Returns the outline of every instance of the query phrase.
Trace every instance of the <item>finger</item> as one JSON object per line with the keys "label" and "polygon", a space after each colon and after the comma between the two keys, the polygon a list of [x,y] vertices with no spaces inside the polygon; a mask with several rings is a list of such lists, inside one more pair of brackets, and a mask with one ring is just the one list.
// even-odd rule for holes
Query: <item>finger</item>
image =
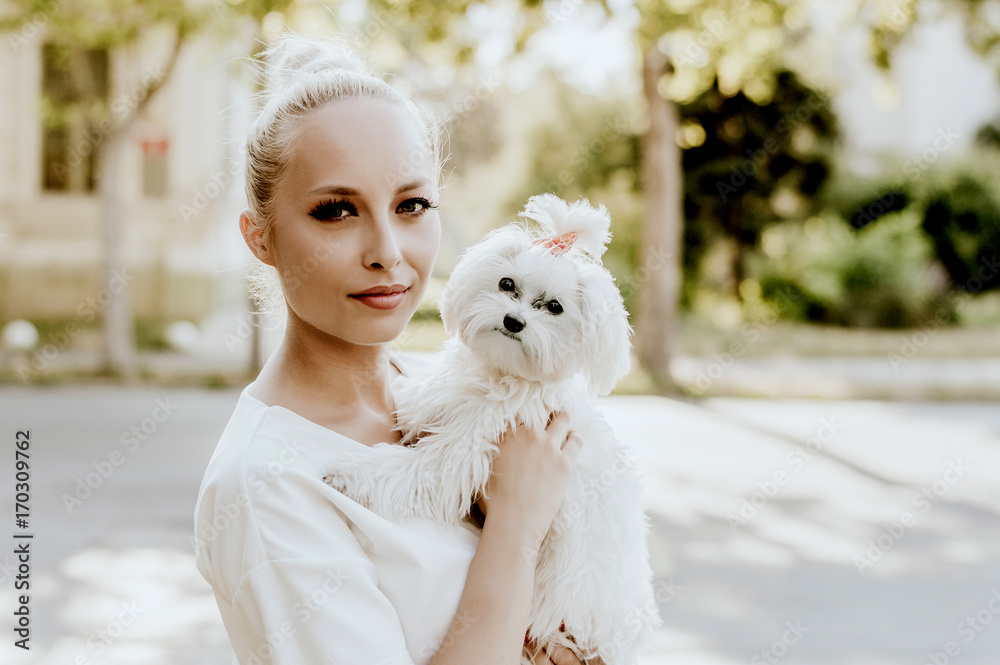
{"label": "finger", "polygon": [[569,419],[569,414],[564,410],[561,410],[550,413],[549,421],[546,427],[547,430],[552,428],[554,426],[563,426],[568,427]]}
{"label": "finger", "polygon": [[508,424],[503,434],[504,435],[510,435],[514,434],[517,430],[523,427],[523,424],[519,418],[516,418]]}
{"label": "finger", "polygon": [[582,665],[581,662],[572,651],[566,648],[554,645],[551,645],[546,648],[546,652],[550,660],[557,665]]}
{"label": "finger", "polygon": [[546,431],[552,442],[557,448],[561,448],[569,431],[570,425],[570,420],[568,414],[559,411]]}
{"label": "finger", "polygon": [[582,438],[574,431],[570,431],[562,445],[562,450],[570,464],[574,464],[579,456],[583,443]]}
{"label": "finger", "polygon": [[539,647],[536,642],[533,641],[525,645],[525,649],[533,665],[551,665],[551,661],[545,649]]}

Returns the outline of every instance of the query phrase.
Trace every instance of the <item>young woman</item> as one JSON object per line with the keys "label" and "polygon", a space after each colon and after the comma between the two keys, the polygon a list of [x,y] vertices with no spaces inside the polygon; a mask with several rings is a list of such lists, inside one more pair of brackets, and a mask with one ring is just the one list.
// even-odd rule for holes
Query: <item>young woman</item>
{"label": "young woman", "polygon": [[[263,107],[251,130],[246,151],[246,190],[249,207],[240,217],[241,232],[256,259],[256,295],[265,298],[268,284],[277,285],[286,319],[283,339],[256,379],[242,393],[204,476],[195,515],[197,565],[212,587],[238,662],[242,665],[517,664],[522,652],[539,541],[554,516],[581,443],[558,412],[542,432],[520,427],[504,433],[487,492],[479,504],[486,521],[452,528],[424,520],[386,521],[322,482],[327,458],[379,442],[395,443],[393,387],[400,377],[420,369],[418,362],[405,363],[389,350],[419,304],[437,254],[441,231],[437,208],[440,164],[438,128],[414,103],[371,74],[357,55],[334,44],[286,34],[265,53],[268,65]],[[537,655],[537,663],[580,663],[567,651]]]}

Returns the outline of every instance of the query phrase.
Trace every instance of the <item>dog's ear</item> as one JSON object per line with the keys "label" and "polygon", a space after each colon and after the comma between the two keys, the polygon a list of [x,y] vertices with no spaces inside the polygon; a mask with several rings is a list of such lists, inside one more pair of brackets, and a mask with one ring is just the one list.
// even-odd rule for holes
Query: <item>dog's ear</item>
{"label": "dog's ear", "polygon": [[600,396],[609,394],[618,380],[629,372],[631,361],[631,328],[620,291],[615,284],[612,275],[597,263],[581,266],[579,289],[581,307],[582,333],[580,349],[581,365],[593,391]]}

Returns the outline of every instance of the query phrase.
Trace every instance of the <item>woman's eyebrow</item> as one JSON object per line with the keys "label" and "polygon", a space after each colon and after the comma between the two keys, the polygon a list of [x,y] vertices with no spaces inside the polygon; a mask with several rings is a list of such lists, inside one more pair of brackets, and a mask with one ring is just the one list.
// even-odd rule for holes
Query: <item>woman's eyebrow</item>
{"label": "woman's eyebrow", "polygon": [[[306,198],[320,193],[348,196],[357,196],[361,193],[356,189],[344,186],[339,186],[325,185],[312,190],[306,194]],[[396,193],[397,195],[409,190],[415,189],[428,183],[429,182],[425,177],[417,180],[404,184],[397,188]]]}

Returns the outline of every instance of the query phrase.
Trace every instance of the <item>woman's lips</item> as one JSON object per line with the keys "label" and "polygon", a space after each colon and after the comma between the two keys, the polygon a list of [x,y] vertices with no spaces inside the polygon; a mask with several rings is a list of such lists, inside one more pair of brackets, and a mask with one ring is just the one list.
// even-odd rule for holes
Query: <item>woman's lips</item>
{"label": "woman's lips", "polygon": [[368,289],[376,293],[352,293],[350,297],[356,300],[376,309],[391,309],[397,306],[403,301],[409,288],[401,286],[394,286],[387,289]]}

